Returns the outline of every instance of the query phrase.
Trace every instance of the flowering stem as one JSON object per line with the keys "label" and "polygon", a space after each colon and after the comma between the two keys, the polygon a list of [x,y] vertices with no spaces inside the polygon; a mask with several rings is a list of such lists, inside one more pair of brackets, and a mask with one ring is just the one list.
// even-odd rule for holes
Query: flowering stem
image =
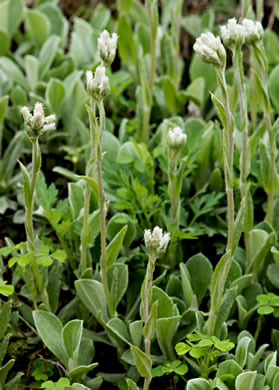
{"label": "flowering stem", "polygon": [[[228,92],[225,77],[224,69],[216,68],[217,78],[218,84],[221,90],[226,119],[226,125],[224,131],[224,143],[223,147],[224,165],[225,178],[227,198],[228,208],[228,234],[227,251],[228,255],[222,271],[222,276],[220,281],[215,288],[219,291],[214,291],[211,297],[211,303],[208,324],[208,335],[212,336],[215,334],[215,330],[217,315],[221,301],[218,297],[222,297],[224,291],[225,285],[231,265],[233,258],[232,247],[233,249],[234,221],[234,205],[233,182],[233,154],[234,150],[233,133],[233,126],[232,117],[229,104]],[[215,302],[217,296],[218,302]]]}
{"label": "flowering stem", "polygon": [[[90,210],[90,201],[91,189],[89,183],[86,182],[85,192],[84,199],[84,208],[83,223],[83,227],[81,235],[81,274],[85,271],[88,265],[87,257],[88,251],[87,247],[88,245],[88,222]],[[90,121],[90,158],[87,164],[86,169],[86,176],[91,177],[91,169],[96,159],[96,134],[95,127],[91,120]],[[91,109],[95,115],[95,103],[91,97]],[[89,117],[90,119],[90,114]]]}
{"label": "flowering stem", "polygon": [[[148,308],[151,297],[152,291],[152,287],[153,275],[155,268],[155,264],[156,258],[154,255],[150,255],[149,257],[146,274],[145,279],[143,292],[142,296],[143,302],[143,311],[144,323],[146,324],[148,319],[149,313]],[[145,348],[145,352],[148,357],[150,357],[150,349],[151,341],[149,337],[145,337],[144,340]],[[144,384],[144,390],[148,390],[152,377],[148,376],[149,377],[145,377]]]}
{"label": "flowering stem", "polygon": [[111,317],[115,317],[115,310],[113,306],[111,301],[108,283],[107,272],[107,264],[106,241],[106,216],[105,199],[103,186],[102,171],[102,140],[104,131],[105,121],[105,112],[103,102],[102,100],[98,105],[100,120],[100,124],[98,137],[97,156],[96,162],[97,166],[98,191],[99,195],[100,222],[101,248],[101,260],[100,264],[101,268],[101,277],[108,306]]}
{"label": "flowering stem", "polygon": [[248,122],[247,103],[246,90],[244,80],[244,74],[243,67],[241,46],[237,44],[233,52],[233,61],[234,69],[236,76],[238,91],[240,111],[241,122],[242,132],[242,150],[240,168],[240,185],[241,199],[245,201],[245,218],[244,225],[245,245],[246,249],[247,261],[248,267],[251,263],[251,247],[248,218],[248,210],[247,187],[247,183],[246,183],[248,172],[247,173],[248,150]]}
{"label": "flowering stem", "polygon": [[[48,309],[49,307],[48,296],[43,286],[39,269],[37,262],[35,250],[35,242],[32,213],[33,214],[36,180],[40,169],[41,163],[41,156],[38,139],[37,137],[36,139],[32,141],[32,173],[31,180],[30,197],[26,203],[26,216],[25,227],[27,238],[28,248],[31,260],[31,264],[32,270],[34,274],[36,283],[36,288],[41,296],[41,297]],[[34,305],[35,309],[37,308],[36,297],[34,297]]]}

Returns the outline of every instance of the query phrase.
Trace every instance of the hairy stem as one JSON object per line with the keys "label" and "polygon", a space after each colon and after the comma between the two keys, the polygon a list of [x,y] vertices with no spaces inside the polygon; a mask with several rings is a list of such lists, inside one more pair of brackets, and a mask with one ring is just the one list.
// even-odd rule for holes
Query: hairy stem
{"label": "hairy stem", "polygon": [[248,122],[247,103],[246,90],[244,80],[244,75],[242,58],[242,54],[240,45],[237,45],[233,52],[233,63],[237,81],[239,101],[241,122],[242,134],[242,150],[240,168],[240,188],[241,198],[245,203],[245,213],[244,230],[246,254],[247,258],[248,267],[251,263],[251,247],[249,227],[248,220],[248,210],[247,187],[247,179],[248,171],[247,173],[248,150]]}
{"label": "hairy stem", "polygon": [[[86,182],[84,198],[84,207],[83,222],[83,226],[81,236],[81,274],[85,271],[88,265],[88,259],[87,261],[88,251],[87,247],[88,245],[88,223],[90,211],[90,201],[91,189],[89,183]],[[93,124],[90,120],[90,158],[87,164],[86,169],[86,176],[90,177],[91,173],[91,168],[95,161],[96,157],[96,137],[95,135],[96,131]],[[95,116],[95,104],[91,97],[91,108]]]}
{"label": "hairy stem", "polygon": [[104,132],[105,122],[105,112],[102,100],[98,105],[100,120],[99,132],[98,137],[98,146],[96,163],[97,167],[98,192],[99,196],[100,222],[101,248],[101,260],[100,264],[101,268],[101,277],[107,302],[109,308],[110,316],[113,317],[115,316],[115,310],[112,304],[108,283],[107,272],[108,272],[107,267],[106,237],[106,211],[104,190],[103,186],[102,169],[102,141]]}
{"label": "hairy stem", "polygon": [[[33,212],[35,192],[36,182],[38,174],[40,169],[41,163],[40,159],[41,159],[40,151],[39,147],[38,138],[32,142],[32,172],[31,181],[30,198],[26,207],[26,216],[25,227],[27,238],[28,248],[31,260],[31,266],[35,279],[36,288],[44,303],[49,309],[49,304],[47,294],[43,286],[35,252],[35,240],[33,224],[33,217],[32,219]],[[36,297],[34,297],[34,307],[37,308]]]}

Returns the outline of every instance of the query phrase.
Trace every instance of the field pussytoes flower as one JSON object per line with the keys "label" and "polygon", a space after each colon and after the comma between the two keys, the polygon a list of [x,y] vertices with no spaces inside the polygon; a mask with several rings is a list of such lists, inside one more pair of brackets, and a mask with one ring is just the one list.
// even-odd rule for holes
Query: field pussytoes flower
{"label": "field pussytoes flower", "polygon": [[31,140],[35,140],[37,138],[46,134],[47,132],[55,130],[56,124],[55,126],[56,116],[54,115],[50,115],[45,117],[43,106],[41,103],[36,103],[34,110],[33,115],[31,114],[27,106],[22,107],[21,112],[23,116],[24,120],[25,127],[27,134]]}
{"label": "field pussytoes flower", "polygon": [[193,47],[194,49],[204,62],[223,68],[226,62],[226,52],[224,47],[221,42],[220,37],[215,37],[211,32],[207,32],[202,34],[196,41]]}
{"label": "field pussytoes flower", "polygon": [[158,257],[164,254],[166,250],[170,240],[170,234],[168,233],[163,233],[162,229],[157,226],[153,229],[153,230],[152,234],[149,229],[145,230],[144,235],[144,239],[146,248],[149,250],[150,254],[152,254],[156,257]]}
{"label": "field pussytoes flower", "polygon": [[117,44],[118,37],[116,33],[112,33],[111,37],[107,30],[104,30],[100,35],[98,39],[98,46],[99,54],[102,60],[105,67],[106,67],[110,66],[114,59],[116,54]]}
{"label": "field pussytoes flower", "polygon": [[259,21],[255,21],[245,18],[242,22],[242,24],[245,29],[245,41],[247,44],[251,44],[256,43],[262,39],[264,34],[264,31],[262,25]]}
{"label": "field pussytoes flower", "polygon": [[87,89],[89,93],[93,98],[96,102],[100,102],[102,100],[108,95],[110,91],[109,80],[108,76],[106,76],[106,68],[103,66],[98,66],[96,69],[95,74],[93,79],[93,74],[91,71],[87,71],[86,74],[87,85]]}
{"label": "field pussytoes flower", "polygon": [[230,18],[225,26],[221,26],[221,36],[224,43],[226,45],[229,47],[236,46],[234,45],[239,44],[241,45],[244,43],[246,35],[246,31],[245,27],[241,24],[238,24],[236,19],[234,18]]}
{"label": "field pussytoes flower", "polygon": [[182,149],[184,146],[186,142],[187,138],[187,136],[180,127],[176,127],[174,128],[169,130],[167,140],[168,146],[175,149]]}

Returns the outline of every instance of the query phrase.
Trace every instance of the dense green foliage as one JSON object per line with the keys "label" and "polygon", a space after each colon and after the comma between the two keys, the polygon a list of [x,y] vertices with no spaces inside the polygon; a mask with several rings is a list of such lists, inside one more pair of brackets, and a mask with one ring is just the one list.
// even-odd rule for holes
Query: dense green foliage
{"label": "dense green foliage", "polygon": [[[67,19],[56,0],[36,0],[30,9],[23,0],[0,0],[0,362],[0,389],[118,389],[255,390],[279,390],[279,369],[277,365],[279,301],[279,185],[277,149],[279,102],[279,7],[274,3],[263,18],[263,3],[259,0],[254,10],[248,1],[243,1],[238,14],[224,2],[213,1],[201,14],[188,13],[183,0],[145,0],[116,0],[111,9],[100,2],[95,6],[82,8],[79,14]],[[255,42],[228,43],[226,55],[217,51],[219,64],[204,63],[192,47],[198,37],[208,30],[220,36],[220,26],[233,16],[268,22],[264,35]],[[100,55],[99,38],[104,29],[118,34],[116,58]],[[104,65],[102,83],[94,86],[95,79],[100,65]]]}

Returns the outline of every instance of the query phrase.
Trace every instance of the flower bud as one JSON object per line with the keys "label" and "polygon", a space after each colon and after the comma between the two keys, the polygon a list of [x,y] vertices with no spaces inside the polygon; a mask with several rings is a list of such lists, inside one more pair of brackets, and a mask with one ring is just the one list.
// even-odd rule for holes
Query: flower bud
{"label": "flower bud", "polygon": [[262,25],[259,21],[255,21],[248,19],[245,18],[242,22],[242,26],[244,27],[245,31],[245,42],[248,44],[254,44],[262,40],[264,33],[264,31]]}
{"label": "flower bud", "polygon": [[45,117],[43,106],[41,103],[36,103],[35,106],[33,116],[27,107],[22,107],[21,112],[23,116],[24,120],[25,127],[27,134],[31,141],[35,140],[40,136],[46,135],[44,134],[55,129],[55,124],[56,116],[52,115]]}
{"label": "flower bud", "polygon": [[207,32],[202,34],[196,41],[193,47],[194,49],[199,55],[203,61],[219,67],[224,68],[226,63],[226,52],[224,47],[221,42],[220,37],[215,37],[211,32]]}
{"label": "flower bud", "polygon": [[238,44],[241,45],[244,43],[246,35],[245,27],[241,24],[238,24],[235,18],[231,18],[230,20],[229,18],[227,25],[221,26],[221,36],[224,43],[226,45],[231,48]]}
{"label": "flower bud", "polygon": [[176,127],[174,128],[169,130],[167,140],[168,146],[172,148],[181,150],[184,146],[186,142],[187,138],[187,136],[180,127]]}
{"label": "flower bud", "polygon": [[153,257],[156,258],[164,254],[166,250],[170,240],[170,234],[168,233],[163,233],[162,229],[157,226],[153,229],[153,233],[149,230],[145,230],[144,235],[145,246]]}
{"label": "flower bud", "polygon": [[116,54],[117,44],[118,37],[116,33],[113,33],[111,37],[107,31],[108,30],[104,30],[98,39],[98,46],[99,54],[103,62],[103,65],[106,67],[110,66],[114,59]]}
{"label": "flower bud", "polygon": [[89,93],[93,98],[96,102],[100,102],[102,100],[108,95],[110,91],[109,80],[105,73],[106,72],[106,68],[102,66],[98,66],[96,69],[94,79],[91,71],[87,71],[86,73],[87,85],[87,89]]}

